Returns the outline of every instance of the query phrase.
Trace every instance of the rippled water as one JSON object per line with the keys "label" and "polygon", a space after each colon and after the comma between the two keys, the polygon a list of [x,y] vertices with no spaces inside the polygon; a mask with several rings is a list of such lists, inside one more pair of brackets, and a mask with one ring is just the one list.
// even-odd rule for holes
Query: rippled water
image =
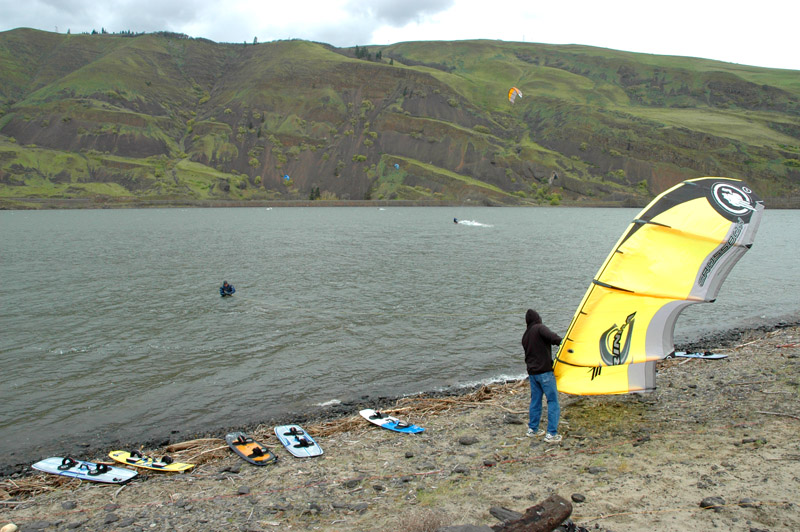
{"label": "rippled water", "polygon": [[[0,388],[0,456],[20,447],[57,450],[59,443],[76,439],[145,438],[180,430],[201,430],[263,420],[287,410],[368,395],[404,394],[524,373],[520,344],[526,308],[538,308],[549,327],[563,334],[593,275],[637,211],[632,209],[436,208],[360,208],[185,209],[0,212],[0,309],[2,381]],[[734,268],[714,305],[694,305],[678,320],[675,342],[739,325],[752,318],[775,319],[800,310],[800,283],[794,264],[800,244],[798,211],[766,211],[754,248]],[[226,279],[238,289],[235,297],[220,299],[217,288]]]}

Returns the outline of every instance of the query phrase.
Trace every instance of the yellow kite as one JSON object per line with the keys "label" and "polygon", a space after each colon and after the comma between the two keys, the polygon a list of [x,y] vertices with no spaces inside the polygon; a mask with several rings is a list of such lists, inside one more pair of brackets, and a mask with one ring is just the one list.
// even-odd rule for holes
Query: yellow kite
{"label": "yellow kite", "polygon": [[656,362],[674,352],[673,335],[677,317],[690,304],[714,301],[724,280],[735,264],[752,245],[764,208],[763,201],[744,183],[734,178],[703,177],[682,182],[656,197],[631,223],[601,267],[584,296],[556,356],[554,370],[559,391],[579,395],[613,394],[652,391],[655,387]]}

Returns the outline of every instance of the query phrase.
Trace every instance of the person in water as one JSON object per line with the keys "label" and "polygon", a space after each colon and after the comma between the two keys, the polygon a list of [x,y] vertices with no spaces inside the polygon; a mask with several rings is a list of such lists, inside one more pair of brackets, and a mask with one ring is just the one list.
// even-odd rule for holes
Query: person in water
{"label": "person in water", "polygon": [[236,291],[233,285],[229,284],[227,281],[224,281],[222,286],[221,286],[219,290],[222,297],[228,296],[232,296],[235,292]]}
{"label": "person in water", "polygon": [[[561,441],[562,437],[557,431],[560,417],[560,408],[558,400],[558,392],[554,375],[551,346],[560,344],[563,339],[543,324],[540,315],[534,309],[528,309],[525,316],[527,328],[522,338],[522,343],[525,353],[525,361],[531,389],[531,399],[529,409],[529,419],[527,437],[544,436],[545,443],[553,443]],[[542,396],[547,397],[547,431],[539,429],[542,410]]]}
{"label": "person in water", "polygon": [[457,218],[455,218],[453,219],[454,223],[458,224],[458,222]]}

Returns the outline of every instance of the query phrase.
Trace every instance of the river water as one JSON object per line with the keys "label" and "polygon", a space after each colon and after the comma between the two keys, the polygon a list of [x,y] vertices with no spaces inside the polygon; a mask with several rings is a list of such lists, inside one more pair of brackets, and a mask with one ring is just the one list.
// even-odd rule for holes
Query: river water
{"label": "river water", "polygon": [[[21,449],[56,453],[69,442],[144,439],[179,431],[204,430],[265,420],[281,413],[364,396],[399,395],[525,374],[520,342],[526,308],[537,308],[550,328],[563,334],[591,279],[637,210],[558,208],[284,208],[0,211],[0,364],[0,456],[11,462]],[[677,322],[676,343],[760,320],[773,321],[800,311],[800,281],[795,264],[800,246],[800,211],[766,211],[753,249],[738,263],[723,286],[716,304],[690,306]],[[233,298],[219,298],[218,287],[226,279],[238,290]]]}

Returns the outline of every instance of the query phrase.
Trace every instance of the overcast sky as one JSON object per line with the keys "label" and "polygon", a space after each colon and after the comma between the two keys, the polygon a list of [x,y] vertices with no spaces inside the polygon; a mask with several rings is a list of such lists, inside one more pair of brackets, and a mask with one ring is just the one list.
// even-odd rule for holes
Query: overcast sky
{"label": "overcast sky", "polygon": [[707,0],[673,0],[669,2],[614,0],[570,0],[501,2],[485,0],[134,0],[0,0],[0,32],[24,26],[49,31],[80,33],[94,30],[148,32],[166,30],[223,42],[260,42],[296,38],[325,42],[340,47],[425,40],[493,39],[558,44],[580,44],[646,53],[700,57],[751,65],[800,70],[800,45],[796,36],[800,17],[799,0],[765,0],[750,2]]}

